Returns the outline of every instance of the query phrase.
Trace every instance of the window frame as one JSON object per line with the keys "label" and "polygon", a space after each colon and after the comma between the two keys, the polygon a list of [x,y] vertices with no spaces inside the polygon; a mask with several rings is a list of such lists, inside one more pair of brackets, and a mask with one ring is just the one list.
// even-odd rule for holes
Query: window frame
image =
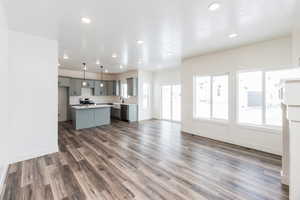
{"label": "window frame", "polygon": [[[282,128],[282,126],[266,124],[266,73],[268,72],[281,71],[288,70],[299,69],[299,67],[295,67],[291,66],[291,67],[270,68],[259,68],[243,70],[238,70],[235,75],[235,85],[236,89],[235,90],[235,94],[236,98],[235,99],[236,103],[235,112],[235,123],[240,126],[246,127],[250,129],[261,129],[268,130],[273,131],[271,130],[280,131]],[[241,122],[239,120],[239,103],[240,105],[239,98],[239,74],[242,73],[253,72],[257,72],[259,71],[263,72],[262,73],[262,101],[262,123],[260,124]]]}
{"label": "window frame", "polygon": [[[193,119],[196,120],[207,121],[211,122],[215,122],[223,124],[227,124],[230,120],[230,97],[231,95],[230,90],[231,86],[230,81],[231,83],[231,77],[229,72],[225,72],[225,73],[214,74],[202,75],[194,75],[193,78]],[[221,76],[227,76],[227,86],[228,84],[227,90],[228,94],[227,105],[228,109],[227,110],[227,119],[225,119],[217,118],[213,117],[213,77],[218,77]],[[209,77],[210,81],[210,117],[197,117],[196,114],[197,103],[196,100],[196,90],[197,92],[196,85],[196,79],[199,77]]]}

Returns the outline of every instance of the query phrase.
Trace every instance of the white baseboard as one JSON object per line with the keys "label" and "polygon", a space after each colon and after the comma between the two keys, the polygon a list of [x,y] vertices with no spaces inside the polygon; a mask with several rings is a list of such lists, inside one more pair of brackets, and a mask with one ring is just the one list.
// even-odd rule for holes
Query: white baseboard
{"label": "white baseboard", "polygon": [[19,155],[15,157],[10,158],[9,163],[10,164],[18,162],[27,160],[32,159],[46,155],[56,153],[59,151],[58,145],[54,145],[56,146],[51,146],[44,148],[46,147],[37,147],[33,149],[30,151],[24,152],[24,154],[23,155]]}
{"label": "white baseboard", "polygon": [[0,174],[0,196],[1,196],[4,183],[8,169],[8,165],[4,165],[6,166],[1,166],[0,169],[1,167]]}
{"label": "white baseboard", "polygon": [[201,134],[192,130],[186,129],[182,129],[182,131],[189,134],[196,135],[219,141],[236,145],[244,147],[249,148],[256,150],[281,156],[281,152],[276,149],[272,149],[267,147],[255,144],[249,142],[241,141],[236,141],[229,138],[226,138],[214,137],[207,133],[202,132]]}

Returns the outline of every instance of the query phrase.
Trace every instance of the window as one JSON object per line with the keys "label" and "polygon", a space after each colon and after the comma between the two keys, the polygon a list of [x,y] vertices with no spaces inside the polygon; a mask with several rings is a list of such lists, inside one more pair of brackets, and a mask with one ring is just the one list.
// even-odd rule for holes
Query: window
{"label": "window", "polygon": [[219,76],[198,76],[194,78],[194,118],[220,119],[228,120],[228,75],[221,75]]}
{"label": "window", "polygon": [[122,83],[124,84],[121,84],[121,96],[124,98],[128,98],[127,88],[127,84],[126,83]]}
{"label": "window", "polygon": [[239,105],[238,110],[239,122],[246,123],[261,124],[262,122],[262,106],[263,102],[262,89],[262,77],[263,73],[260,71],[256,71],[258,72],[252,72],[240,73],[238,78],[239,82],[239,91],[238,89]]}
{"label": "window", "polygon": [[229,92],[228,83],[228,76],[226,75],[224,76],[215,76],[212,78],[213,86],[212,84],[213,90],[212,88],[213,93],[212,102],[212,111],[213,109],[212,117],[218,119],[228,119],[228,90]]}
{"label": "window", "polygon": [[148,83],[144,83],[143,86],[143,109],[148,109],[150,102],[150,85]]}
{"label": "window", "polygon": [[210,95],[211,89],[211,79],[208,75],[207,77],[197,77],[195,81],[196,91],[196,104],[195,117],[198,118],[210,118],[211,114],[211,108],[210,110],[211,104],[211,93]]}
{"label": "window", "polygon": [[288,70],[264,71],[244,72],[238,73],[238,122],[243,123],[262,125],[273,126],[281,126],[281,101],[279,95],[280,80],[291,77],[300,77],[300,69],[286,69]]}

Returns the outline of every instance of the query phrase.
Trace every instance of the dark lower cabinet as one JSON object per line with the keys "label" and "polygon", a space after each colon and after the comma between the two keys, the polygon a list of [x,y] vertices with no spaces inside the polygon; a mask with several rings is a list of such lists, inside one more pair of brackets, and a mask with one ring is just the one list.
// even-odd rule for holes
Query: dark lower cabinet
{"label": "dark lower cabinet", "polygon": [[135,104],[121,104],[121,120],[131,122],[133,122],[137,121],[137,105]]}
{"label": "dark lower cabinet", "polygon": [[121,119],[121,109],[113,108],[112,106],[111,111],[111,117],[115,119]]}

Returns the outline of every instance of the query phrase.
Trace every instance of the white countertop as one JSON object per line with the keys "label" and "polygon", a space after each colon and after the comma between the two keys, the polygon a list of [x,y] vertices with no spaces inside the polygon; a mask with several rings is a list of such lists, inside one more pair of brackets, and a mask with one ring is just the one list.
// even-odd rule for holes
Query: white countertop
{"label": "white countertop", "polygon": [[78,105],[76,106],[70,106],[74,109],[90,109],[103,108],[112,107],[112,105]]}

